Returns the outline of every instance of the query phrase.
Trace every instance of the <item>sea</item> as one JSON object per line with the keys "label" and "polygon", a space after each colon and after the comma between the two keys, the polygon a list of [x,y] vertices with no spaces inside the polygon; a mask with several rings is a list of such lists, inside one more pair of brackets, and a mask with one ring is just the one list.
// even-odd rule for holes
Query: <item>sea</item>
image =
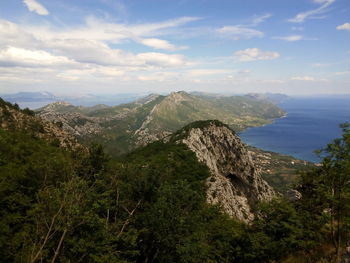
{"label": "sea", "polygon": [[287,114],[285,117],[277,119],[271,124],[259,127],[250,128],[241,133],[240,136],[245,143],[265,150],[290,155],[296,158],[316,163],[322,161],[313,151],[325,148],[333,139],[341,137],[342,132],[339,126],[341,123],[350,122],[350,95],[346,96],[298,97],[292,97],[277,105],[285,110]]}

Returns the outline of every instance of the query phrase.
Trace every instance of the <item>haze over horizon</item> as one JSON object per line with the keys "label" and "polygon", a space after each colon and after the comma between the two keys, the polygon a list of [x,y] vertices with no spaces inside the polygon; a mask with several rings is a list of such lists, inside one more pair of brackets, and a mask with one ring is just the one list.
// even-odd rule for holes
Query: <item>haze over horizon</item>
{"label": "haze over horizon", "polygon": [[336,94],[350,93],[350,7],[347,0],[305,0],[291,1],[269,0],[262,1],[252,0],[219,1],[197,0],[166,1],[158,0],[147,1],[79,0],[75,1],[59,0],[14,0],[0,2],[0,93],[28,92],[45,90],[53,93],[100,94],[135,93],[166,93],[179,90],[218,93],[278,92],[291,95]]}

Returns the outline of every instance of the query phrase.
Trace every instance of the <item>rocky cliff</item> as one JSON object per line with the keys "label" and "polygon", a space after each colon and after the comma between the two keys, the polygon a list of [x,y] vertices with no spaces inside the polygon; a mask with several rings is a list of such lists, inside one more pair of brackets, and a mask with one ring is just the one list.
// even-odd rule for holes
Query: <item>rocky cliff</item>
{"label": "rocky cliff", "polygon": [[274,191],[261,177],[259,171],[255,168],[250,155],[245,146],[234,132],[227,126],[217,121],[202,121],[191,124],[173,136],[172,140],[184,143],[194,152],[199,160],[207,165],[211,172],[211,176],[207,181],[207,199],[209,203],[219,204],[226,213],[243,221],[250,222],[254,217],[254,208],[258,202],[272,199],[275,195]]}

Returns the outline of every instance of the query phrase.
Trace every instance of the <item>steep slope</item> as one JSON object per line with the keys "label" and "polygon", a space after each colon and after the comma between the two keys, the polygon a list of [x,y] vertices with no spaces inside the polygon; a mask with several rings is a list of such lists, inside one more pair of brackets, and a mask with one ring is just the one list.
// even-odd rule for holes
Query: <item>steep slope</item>
{"label": "steep slope", "polygon": [[239,219],[246,222],[252,221],[254,217],[254,210],[255,206],[258,202],[271,200],[275,195],[274,190],[263,180],[255,166],[248,151],[245,146],[229,127],[218,121],[200,121],[191,124],[179,131],[169,139],[186,144],[196,155],[198,160],[206,164],[210,168],[211,176],[207,181],[208,188],[207,193],[207,202],[214,204],[220,204],[226,213]]}

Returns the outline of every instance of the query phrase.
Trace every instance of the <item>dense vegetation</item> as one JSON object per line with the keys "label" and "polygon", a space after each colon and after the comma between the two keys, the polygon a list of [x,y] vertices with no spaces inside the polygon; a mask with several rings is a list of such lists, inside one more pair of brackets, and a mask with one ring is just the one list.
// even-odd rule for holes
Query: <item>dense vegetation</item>
{"label": "dense vegetation", "polygon": [[299,176],[298,190],[302,193],[302,199],[292,202],[280,198],[260,206],[257,212],[259,216],[249,225],[241,223],[220,212],[220,208],[206,203],[205,181],[209,174],[208,168],[197,161],[195,154],[182,144],[156,142],[117,160],[108,157],[101,146],[93,144],[88,151],[82,149],[71,151],[38,138],[28,131],[0,130],[0,257],[2,262],[246,262],[267,262],[287,260],[291,262],[320,262],[340,258],[342,250],[349,240],[350,216],[350,126],[343,125],[343,137],[332,142],[323,152],[323,165]]}

